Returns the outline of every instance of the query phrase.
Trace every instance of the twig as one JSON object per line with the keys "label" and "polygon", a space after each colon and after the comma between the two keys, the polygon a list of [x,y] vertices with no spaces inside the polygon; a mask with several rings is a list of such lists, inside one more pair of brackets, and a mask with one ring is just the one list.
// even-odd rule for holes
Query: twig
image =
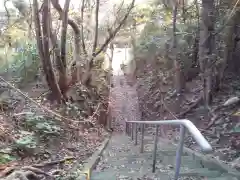
{"label": "twig", "polygon": [[34,115],[34,113],[30,112],[22,112],[14,114],[13,113],[13,117],[15,117],[23,115]]}
{"label": "twig", "polygon": [[97,113],[99,108],[101,104],[102,103],[99,103],[95,111],[88,119],[88,121],[92,120]]}
{"label": "twig", "polygon": [[54,178],[53,177],[53,176],[45,172],[40,169],[30,166],[25,166],[20,169],[23,170],[31,171],[37,174],[42,174],[46,176]]}
{"label": "twig", "polygon": [[77,159],[74,157],[66,157],[62,159],[49,162],[44,162],[40,164],[34,164],[33,167],[37,167],[38,168],[46,166],[51,166],[52,165],[64,163],[66,161]]}
{"label": "twig", "polygon": [[181,117],[185,115],[189,112],[199,104],[200,101],[201,103],[202,97],[200,97],[192,104],[184,111],[178,114],[178,117]]}
{"label": "twig", "polygon": [[61,121],[64,120],[72,122],[81,123],[90,122],[91,124],[91,122],[87,120],[81,121],[76,121],[63,116],[57,113],[42,105],[37,102],[31,98],[29,97],[25,94],[19,89],[17,88],[13,85],[7,81],[2,77],[0,75],[0,80],[2,80],[4,82],[11,88],[19,93],[27,99],[29,100],[36,105],[41,109],[55,116],[56,118],[57,119]]}
{"label": "twig", "polygon": [[213,114],[213,117],[211,119],[211,121],[210,121],[205,129],[206,130],[212,127],[217,119],[219,118],[219,115],[217,115]]}

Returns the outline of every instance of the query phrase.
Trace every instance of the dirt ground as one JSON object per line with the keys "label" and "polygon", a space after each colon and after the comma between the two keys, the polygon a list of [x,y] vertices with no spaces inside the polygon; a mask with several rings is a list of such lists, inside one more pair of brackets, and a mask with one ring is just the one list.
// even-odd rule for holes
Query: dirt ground
{"label": "dirt ground", "polygon": [[[174,73],[164,68],[163,64],[157,64],[154,59],[149,58],[145,63],[139,64],[137,75],[137,87],[139,99],[139,105],[142,112],[142,120],[171,119],[182,119],[186,118],[192,121],[211,144],[213,146],[214,150],[213,156],[225,162],[229,163],[236,168],[239,169],[240,159],[240,133],[239,129],[240,125],[240,119],[239,115],[233,115],[239,112],[240,104],[235,104],[225,107],[223,105],[227,100],[233,97],[239,97],[239,85],[240,79],[239,75],[226,72],[221,90],[215,93],[213,97],[213,101],[210,107],[210,111],[205,109],[202,99],[202,91],[203,87],[199,76],[186,84],[186,89],[180,96],[174,92],[174,81],[173,77]],[[179,128],[165,126],[161,128],[161,135],[166,138],[176,141],[179,137]],[[190,136],[186,138],[186,146],[198,151],[200,150],[194,140]]]}
{"label": "dirt ground", "polygon": [[[12,104],[12,107],[9,106],[2,110],[0,116],[0,155],[5,157],[5,153],[11,157],[14,157],[14,160],[10,160],[6,163],[0,162],[0,176],[4,177],[14,169],[26,167],[37,168],[50,175],[55,177],[62,176],[69,176],[78,169],[81,169],[82,166],[87,159],[101,143],[104,139],[107,133],[102,126],[96,124],[92,126],[83,123],[79,123],[80,120],[77,115],[72,114],[70,116],[63,113],[66,108],[64,107],[53,105],[44,100],[44,94],[46,94],[47,90],[46,86],[38,82],[33,82],[21,89],[22,94],[18,93],[16,88],[12,88],[9,94],[11,94],[18,99],[16,103]],[[29,113],[51,119],[55,117],[54,122],[54,127],[57,127],[60,133],[56,135],[45,135],[44,137],[33,130],[26,126],[25,122],[26,118]],[[21,132],[25,132],[26,131],[36,134],[37,144],[34,149],[19,149],[14,146],[16,141],[19,137]],[[89,119],[94,122],[99,113],[95,112]]]}

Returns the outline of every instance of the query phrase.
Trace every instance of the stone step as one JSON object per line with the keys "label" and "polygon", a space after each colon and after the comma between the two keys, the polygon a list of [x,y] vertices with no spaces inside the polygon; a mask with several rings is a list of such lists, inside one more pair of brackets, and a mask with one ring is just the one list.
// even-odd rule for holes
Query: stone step
{"label": "stone step", "polygon": [[[147,169],[142,169],[138,171],[136,171],[129,169],[125,168],[125,169],[118,170],[118,171],[110,169],[104,171],[96,172],[98,171],[93,172],[91,176],[91,180],[112,180],[123,179],[121,180],[130,179],[140,179],[144,177],[150,178],[154,177],[155,178],[160,177],[161,180],[171,180],[174,174],[174,171],[159,171],[155,173],[152,173],[151,170]],[[221,173],[217,171],[211,171],[206,168],[200,168],[198,169],[192,169],[184,170],[180,172],[180,178],[181,176],[184,180],[184,177],[192,179],[208,178],[206,179],[211,180],[219,180],[219,178],[221,178],[220,180],[235,180],[234,178],[230,177],[221,177]]]}
{"label": "stone step", "polygon": [[125,171],[120,171],[116,172],[108,170],[109,171],[99,172],[93,172],[91,176],[91,180],[137,180],[141,179],[145,177],[151,178],[162,177],[159,179],[164,180],[171,180],[171,176],[166,173],[161,173],[161,175],[157,174],[152,174],[154,173],[149,172],[147,176],[144,176],[143,172],[135,171],[137,172],[129,171],[126,168]]}
{"label": "stone step", "polygon": [[[129,153],[131,152],[127,153],[118,153],[118,155],[117,156],[113,156],[110,158],[105,158],[102,160],[106,163],[117,165],[121,165],[121,163],[124,163],[133,164],[137,162],[139,163],[152,164],[153,158],[153,152],[147,152],[141,153],[137,152]],[[162,162],[165,164],[175,164],[175,157],[176,159],[175,151],[159,150],[157,152],[156,158],[157,162]],[[183,166],[189,164],[190,164],[190,167],[194,165],[194,167],[202,167],[200,163],[202,162],[200,161],[194,161],[192,157],[183,155],[182,158],[182,164]]]}
{"label": "stone step", "polygon": [[[153,158],[153,154],[147,153],[149,154],[144,153],[146,154],[138,154],[130,156],[126,156],[120,157],[118,155],[118,159],[109,159],[105,161],[107,162],[116,165],[121,165],[121,163],[136,164],[140,165],[145,163],[146,164],[152,164]],[[201,160],[195,160],[190,156],[182,156],[182,161],[181,165],[185,167],[201,168],[205,167],[202,164]],[[173,165],[174,168],[175,166],[176,156],[169,156],[161,154],[158,153],[156,157],[157,164],[162,163],[160,164],[169,165]]]}
{"label": "stone step", "polygon": [[208,180],[239,180],[235,177],[225,176],[221,177],[213,178],[208,178]]}
{"label": "stone step", "polygon": [[[144,152],[140,154],[140,145],[135,146],[133,141],[128,136],[114,135],[112,139],[110,140],[109,145],[105,150],[97,167],[93,172],[93,179],[99,180],[104,179],[108,180],[121,179],[146,179],[147,178],[152,179],[156,179],[163,178],[160,180],[166,180],[173,177],[175,168],[175,163],[176,153],[177,147],[170,143],[159,140],[158,145],[156,161],[156,169],[155,173],[152,173],[153,155],[153,137],[151,136],[146,137],[145,140]],[[228,180],[227,178],[231,178],[229,180],[236,180],[229,173],[218,168],[213,163],[204,161],[193,153],[186,152],[183,153],[182,160],[180,176],[182,176],[181,180],[189,180],[189,178],[193,180],[203,180],[202,177],[210,178],[226,178],[222,180]],[[124,178],[124,176],[128,177],[129,178]],[[143,178],[145,174],[146,178]],[[118,177],[121,175],[121,178]]]}
{"label": "stone step", "polygon": [[[202,162],[199,160],[195,160],[190,156],[182,156],[181,163],[181,167],[198,168],[203,168]],[[161,156],[158,160],[157,162],[159,162],[164,165],[173,165],[171,166],[175,167],[176,159],[176,157],[170,156]]]}
{"label": "stone step", "polygon": [[[188,152],[187,152],[184,150],[182,155],[185,156],[189,156],[195,161],[199,164],[200,162],[201,166],[201,167],[210,169],[211,170],[221,170],[221,165],[217,166],[215,162],[214,163],[210,157],[208,160],[207,156],[203,159]],[[178,148],[170,143],[168,144],[164,144],[167,142],[161,142],[163,141],[159,140],[158,145],[158,149],[159,153],[163,154],[166,156],[171,156],[171,155],[175,157],[176,155],[175,156],[177,149]],[[147,151],[152,151],[153,149],[153,144],[151,144],[153,140],[153,137],[149,136],[146,136],[146,138],[145,142],[144,149],[147,149]],[[175,162],[174,160],[173,162]],[[162,148],[164,149],[161,149]]]}
{"label": "stone step", "polygon": [[210,170],[207,168],[197,168],[195,169],[189,169],[181,170],[180,175],[181,176],[187,176],[200,177],[215,178],[221,176],[221,172],[217,171]]}

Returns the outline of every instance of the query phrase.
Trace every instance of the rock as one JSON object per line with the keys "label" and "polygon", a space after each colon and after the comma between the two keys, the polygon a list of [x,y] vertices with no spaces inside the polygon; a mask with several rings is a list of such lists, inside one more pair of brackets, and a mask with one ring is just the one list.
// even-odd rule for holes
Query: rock
{"label": "rock", "polygon": [[229,98],[223,105],[224,106],[229,106],[237,103],[240,102],[240,98],[238,97],[231,97],[233,98]]}

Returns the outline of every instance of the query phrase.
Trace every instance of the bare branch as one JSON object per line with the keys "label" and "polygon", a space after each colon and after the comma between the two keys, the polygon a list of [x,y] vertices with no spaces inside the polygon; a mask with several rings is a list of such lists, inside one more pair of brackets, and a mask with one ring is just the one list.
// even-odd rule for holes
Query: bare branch
{"label": "bare branch", "polygon": [[84,33],[83,21],[84,19],[84,12],[85,4],[85,0],[82,0],[81,11],[81,34],[82,44],[83,52],[86,56],[87,53],[85,44]]}
{"label": "bare branch", "polygon": [[98,41],[98,22],[99,8],[100,0],[96,0],[96,4],[95,15],[95,33],[93,45],[92,53],[94,53],[96,50],[97,45]]}
{"label": "bare branch", "polygon": [[8,25],[10,22],[10,14],[6,5],[7,3],[8,1],[9,3],[9,0],[5,0],[4,3],[4,7],[7,14],[6,14],[8,21]]}
{"label": "bare branch", "polygon": [[122,26],[125,22],[134,6],[135,2],[135,0],[132,0],[131,5],[129,7],[127,12],[123,18],[120,22],[119,24],[113,32],[109,31],[109,36],[105,41],[98,51],[91,54],[93,55],[90,57],[88,62],[87,63],[86,70],[84,75],[82,79],[82,83],[85,84],[87,84],[89,81],[90,77],[90,73],[89,73],[92,67],[94,58],[102,52],[108,45],[116,35],[121,28]]}
{"label": "bare branch", "polygon": [[125,22],[134,6],[135,2],[135,0],[132,0],[132,2],[129,8],[128,9],[128,10],[124,17],[120,22],[119,24],[114,31],[110,33],[108,38],[106,39],[104,43],[97,52],[93,53],[93,55],[91,56],[95,57],[101,53],[111,41],[116,35],[122,26]]}
{"label": "bare branch", "polygon": [[[80,35],[80,31],[78,26],[72,19],[68,18],[68,23],[73,29],[75,33],[76,34]],[[63,11],[59,3],[59,0],[51,0],[53,6],[58,12],[60,16],[60,18],[62,18],[61,16]]]}

